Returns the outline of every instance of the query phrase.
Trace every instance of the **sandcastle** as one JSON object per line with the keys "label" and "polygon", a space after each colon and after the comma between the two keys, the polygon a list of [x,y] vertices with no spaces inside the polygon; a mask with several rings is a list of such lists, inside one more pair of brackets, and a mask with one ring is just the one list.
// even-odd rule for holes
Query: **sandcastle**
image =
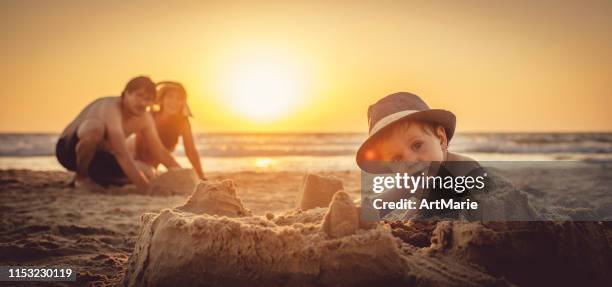
{"label": "sandcastle", "polygon": [[340,190],[343,190],[343,185],[342,181],[334,177],[329,177],[313,174],[307,174],[304,178],[302,185],[302,193],[299,208],[306,210],[318,207],[327,207],[331,201],[335,193]]}
{"label": "sandcastle", "polygon": [[339,191],[334,194],[324,219],[322,229],[327,235],[333,238],[341,237],[353,234],[359,229],[359,216],[357,208],[346,192],[342,191]]}
{"label": "sandcastle", "polygon": [[357,208],[346,191],[336,191],[327,203],[327,208],[295,209],[276,216],[253,216],[236,196],[236,188],[231,180],[201,182],[185,205],[155,213],[144,214],[137,242],[129,261],[124,282],[126,286],[367,286],[374,284],[399,285],[441,285],[458,286],[502,284],[507,283],[484,273],[476,268],[463,264],[430,256],[393,236],[390,229],[384,225],[376,225],[368,229],[361,228]]}
{"label": "sandcastle", "polygon": [[199,183],[184,205],[176,208],[176,209],[189,212],[196,214],[207,214],[231,217],[238,217],[251,215],[251,212],[245,208],[240,200],[236,196],[236,188],[233,181],[227,179],[220,181],[203,181]]}
{"label": "sandcastle", "polygon": [[[535,282],[561,284],[587,282],[600,283],[609,280],[607,273],[612,263],[607,231],[598,223],[514,222],[434,222],[389,224],[360,222],[359,207],[354,204],[349,193],[336,189],[324,207],[296,208],[281,214],[253,215],[237,196],[237,189],[231,180],[201,182],[184,205],[156,213],[144,213],[138,238],[128,264],[124,281],[125,286],[420,286],[504,286],[512,283],[527,284]],[[325,193],[338,186],[333,183],[322,189]],[[315,189],[310,189],[304,193],[319,198]],[[316,176],[324,182],[334,182],[335,179]],[[575,282],[566,281],[568,277],[583,280]]]}

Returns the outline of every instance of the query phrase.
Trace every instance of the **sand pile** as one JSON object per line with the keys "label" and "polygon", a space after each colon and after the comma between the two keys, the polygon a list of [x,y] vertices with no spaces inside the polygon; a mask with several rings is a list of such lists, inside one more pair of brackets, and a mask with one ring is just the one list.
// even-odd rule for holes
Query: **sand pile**
{"label": "sand pile", "polygon": [[531,204],[526,193],[517,188],[512,182],[494,170],[488,170],[487,189],[487,193],[479,192],[471,193],[480,203],[480,209],[477,213],[477,218],[472,218],[472,221],[476,220],[491,221],[533,221],[540,220],[541,217]]}
{"label": "sand pile", "polygon": [[230,179],[219,182],[202,182],[185,205],[173,210],[166,209],[159,213],[148,213],[142,216],[142,224],[136,245],[129,262],[124,282],[128,286],[370,286],[374,284],[395,286],[408,284],[422,286],[442,285],[457,286],[505,284],[501,281],[471,266],[430,255],[394,237],[390,229],[383,225],[378,225],[371,229],[359,228],[358,211],[347,193],[340,191],[335,194],[328,208],[296,209],[277,216],[251,216],[235,196],[235,187]]}
{"label": "sand pile", "polygon": [[433,253],[444,254],[484,267],[487,273],[497,276],[503,276],[513,283],[531,286],[551,285],[574,286],[597,285],[601,286],[609,284],[611,277],[609,273],[612,268],[612,253],[609,232],[610,228],[599,222],[496,222],[482,223],[452,222],[447,221],[438,223],[433,233],[429,250]]}
{"label": "sand pile", "polygon": [[340,190],[343,190],[343,185],[342,181],[334,177],[329,177],[313,174],[307,174],[304,178],[302,186],[302,194],[299,206],[302,210],[306,210],[318,207],[327,207],[335,193]]}
{"label": "sand pile", "polygon": [[241,200],[236,197],[236,188],[233,181],[227,179],[220,181],[204,181],[200,182],[187,201],[184,205],[176,208],[176,209],[189,212],[196,214],[204,214],[217,215],[231,217],[237,217],[251,215],[251,212],[244,207]]}
{"label": "sand pile", "polygon": [[[351,199],[349,194],[341,190],[334,192],[326,206],[307,209],[297,208],[277,215],[253,216],[236,195],[236,187],[231,180],[201,182],[184,206],[143,215],[139,236],[129,261],[124,282],[126,286],[376,286],[501,286],[513,283],[530,286],[539,285],[605,285],[610,279],[611,260],[610,227],[602,223],[509,222],[503,223],[483,222],[392,222],[385,224],[366,224],[360,222],[359,209]],[[304,194],[317,195],[317,190],[305,187]],[[317,176],[317,182],[334,182],[333,179]],[[322,185],[328,190],[338,185]],[[323,196],[316,200],[322,204]]]}
{"label": "sand pile", "polygon": [[327,235],[333,238],[337,238],[353,234],[359,229],[359,222],[360,222],[358,210],[348,194],[343,191],[338,191],[333,197],[323,222],[322,229]]}
{"label": "sand pile", "polygon": [[199,180],[193,169],[172,169],[158,176],[151,181],[151,186],[150,193],[153,195],[167,195],[190,194],[193,192],[195,187]]}

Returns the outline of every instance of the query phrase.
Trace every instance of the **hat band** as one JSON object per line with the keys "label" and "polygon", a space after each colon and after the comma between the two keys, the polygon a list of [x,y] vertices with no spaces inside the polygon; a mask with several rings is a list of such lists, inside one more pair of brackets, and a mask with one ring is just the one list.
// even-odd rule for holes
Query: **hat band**
{"label": "hat band", "polygon": [[404,117],[417,112],[421,112],[418,110],[406,110],[398,112],[386,116],[378,121],[371,129],[369,134],[370,136],[376,133],[381,129],[393,122]]}

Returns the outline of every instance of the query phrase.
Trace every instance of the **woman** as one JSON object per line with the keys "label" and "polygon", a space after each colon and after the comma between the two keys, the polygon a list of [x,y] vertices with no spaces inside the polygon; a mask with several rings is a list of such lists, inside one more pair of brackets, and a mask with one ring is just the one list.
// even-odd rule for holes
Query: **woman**
{"label": "woman", "polygon": [[[205,179],[198,152],[195,146],[194,140],[189,119],[192,115],[186,101],[187,92],[180,83],[167,81],[157,83],[157,91],[155,105],[151,110],[160,139],[167,150],[173,153],[180,137],[182,137],[185,152],[193,168],[200,179]],[[160,161],[145,143],[141,134],[136,134],[136,136],[128,140],[128,146],[132,151],[139,167],[148,178],[152,178],[156,176],[158,166]]]}

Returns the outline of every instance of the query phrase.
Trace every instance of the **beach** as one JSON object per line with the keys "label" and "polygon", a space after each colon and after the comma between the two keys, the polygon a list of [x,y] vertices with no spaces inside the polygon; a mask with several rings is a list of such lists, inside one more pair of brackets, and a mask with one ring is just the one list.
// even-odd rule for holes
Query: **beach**
{"label": "beach", "polygon": [[141,287],[192,286],[211,287],[256,286],[286,287],[577,286],[612,286],[612,84],[612,1],[523,1],[384,1],[323,2],[185,1],[171,6],[161,1],[4,1],[0,2],[2,104],[0,108],[0,286],[108,286]]}
{"label": "beach", "polygon": [[[156,214],[165,209],[182,206],[186,201],[189,195],[156,196],[127,193],[122,188],[111,188],[99,193],[65,187],[71,175],[64,171],[1,170],[0,175],[0,185],[1,195],[0,256],[3,265],[34,265],[51,266],[63,265],[75,267],[77,273],[77,285],[116,286],[121,284],[141,227],[141,216],[146,213]],[[542,245],[543,254],[554,253],[539,259],[550,266],[540,268],[540,278],[531,280],[534,272],[518,267],[520,262],[513,261],[517,266],[506,266],[506,269],[488,265],[477,267],[463,254],[446,244],[447,252],[436,251],[436,256],[425,255],[440,244],[433,234],[442,227],[436,223],[422,225],[395,223],[388,226],[395,237],[402,239],[406,248],[412,248],[412,260],[426,260],[427,264],[433,264],[430,271],[412,271],[423,276],[434,276],[437,260],[455,268],[469,268],[464,270],[469,278],[490,278],[479,282],[486,285],[487,280],[500,280],[509,284],[519,282],[526,286],[544,282],[556,282],[562,284],[588,279],[584,274],[594,274],[591,280],[608,280],[599,272],[611,265],[612,227],[608,221],[582,227],[572,225],[568,232],[543,235],[528,238],[557,238],[562,241],[569,231],[596,229],[595,237],[586,242],[575,239],[566,242],[568,254],[550,251]],[[230,173],[215,172],[208,175],[212,182],[231,179],[236,186],[236,195],[255,217],[272,218],[294,210],[299,205],[305,172],[266,172],[245,171]],[[323,177],[331,176],[341,180],[347,193],[354,199],[358,199],[360,174],[355,171],[320,172]],[[529,176],[517,171],[513,182],[521,188],[532,186],[535,173],[531,172]],[[573,269],[581,264],[586,264],[590,271],[574,270],[574,275],[565,272],[565,277],[557,275],[557,268]],[[588,266],[589,260],[585,255],[593,256],[594,251],[599,257],[597,266]],[[609,181],[609,166],[594,177]],[[575,260],[560,267],[551,261],[560,258]],[[534,186],[529,194],[535,200],[544,189]],[[609,212],[610,201],[602,201],[602,212]],[[503,248],[490,254],[491,259],[504,253]],[[570,184],[574,179],[566,177],[564,184]],[[572,196],[565,194],[558,197],[566,200]],[[600,249],[591,250],[584,246],[595,246]]]}
{"label": "beach", "polygon": [[[359,229],[357,234],[334,239],[339,242],[360,242],[362,236],[381,236],[387,240],[398,240],[398,247],[391,254],[401,261],[406,272],[404,279],[419,278],[413,285],[420,285],[471,282],[475,285],[489,285],[493,282],[529,286],[551,282],[562,285],[577,283],[610,281],[609,274],[600,271],[612,268],[612,235],[611,164],[609,157],[612,146],[609,134],[485,134],[469,135],[459,134],[452,148],[481,160],[504,167],[504,176],[526,196],[535,209],[547,218],[547,222],[531,222],[516,230],[503,224],[483,226],[476,223],[412,223],[389,221],[379,223],[377,229],[371,231]],[[96,192],[71,188],[66,185],[73,174],[62,170],[52,154],[52,147],[57,135],[47,134],[0,134],[0,264],[10,266],[73,266],[77,272],[77,286],[116,286],[122,284],[146,220],[185,204],[191,194],[169,195],[146,195],[133,193],[123,188],[112,188]],[[211,183],[230,179],[235,185],[235,195],[250,213],[245,219],[231,219],[228,224],[247,226],[255,219],[275,226],[264,234],[276,229],[308,234],[312,228],[323,228],[322,213],[327,211],[327,202],[310,214],[307,223],[291,222],[300,208],[304,179],[309,173],[338,179],[346,192],[355,203],[360,204],[361,173],[354,164],[354,153],[364,134],[214,134],[198,136],[197,144],[203,159],[205,172]],[[313,241],[324,245],[334,241],[318,234]],[[182,151],[176,153],[178,160],[188,166]],[[363,246],[357,246],[356,252],[374,252]],[[376,259],[357,259],[348,262],[358,263]],[[586,216],[598,221],[578,222]],[[214,223],[216,219],[205,217],[203,222]],[[225,273],[208,275],[217,279]],[[524,262],[536,262],[537,268]],[[470,249],[485,244],[482,249]],[[22,285],[37,286],[36,282]],[[385,276],[384,269],[378,275]]]}
{"label": "beach", "polygon": [[[163,209],[176,207],[184,203],[188,195],[162,196],[153,196],[123,193],[118,189],[110,189],[102,193],[97,193],[65,187],[71,175],[66,172],[52,171],[3,170],[0,173],[0,213],[2,213],[0,228],[0,257],[3,265],[61,265],[74,266],[78,271],[78,285],[99,284],[113,286],[119,284],[125,270],[128,258],[133,248],[139,228],[141,214],[148,212],[158,212]],[[238,186],[238,195],[254,214],[278,213],[293,208],[298,204],[300,195],[299,190],[304,176],[303,172],[239,172],[237,173],[213,173],[208,176],[213,180],[231,178]],[[358,196],[359,173],[351,172],[335,172],[330,174],[342,179],[347,190]]]}

